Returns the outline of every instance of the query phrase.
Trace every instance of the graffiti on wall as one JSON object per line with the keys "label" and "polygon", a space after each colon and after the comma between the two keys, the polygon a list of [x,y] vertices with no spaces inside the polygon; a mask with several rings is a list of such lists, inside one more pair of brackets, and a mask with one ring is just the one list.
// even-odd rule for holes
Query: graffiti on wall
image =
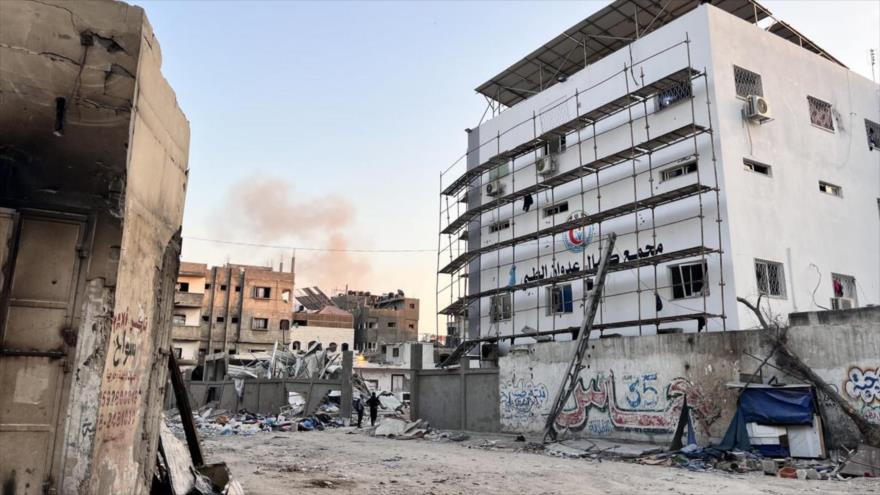
{"label": "graffiti on wall", "polygon": [[542,384],[536,384],[531,381],[524,379],[517,380],[515,376],[508,382],[502,383],[500,387],[501,409],[502,420],[511,425],[523,426],[528,424],[540,417],[540,413],[548,401],[548,392],[546,386]]}
{"label": "graffiti on wall", "polygon": [[[611,429],[657,433],[671,433],[675,430],[685,399],[694,413],[694,417],[706,431],[720,417],[721,411],[718,405],[704,398],[698,387],[682,377],[675,378],[661,390],[657,384],[657,373],[624,376],[622,382],[625,393],[621,403],[616,396],[614,372],[607,375],[602,374],[589,380],[588,384],[584,386],[584,378],[579,379],[573,395],[575,405],[564,410],[556,420],[557,427],[578,431],[584,430],[610,433]],[[590,417],[591,410],[607,414],[607,426]]]}
{"label": "graffiti on wall", "polygon": [[855,366],[850,368],[847,374],[847,380],[844,385],[844,389],[847,395],[853,399],[859,400],[865,404],[870,404],[875,401],[880,403],[880,367],[873,369],[867,368],[865,369]]}

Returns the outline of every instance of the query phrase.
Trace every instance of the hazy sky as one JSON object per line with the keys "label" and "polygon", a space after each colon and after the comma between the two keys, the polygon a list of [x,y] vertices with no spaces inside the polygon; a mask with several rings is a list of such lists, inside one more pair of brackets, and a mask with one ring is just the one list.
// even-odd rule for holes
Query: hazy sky
{"label": "hazy sky", "polygon": [[[227,260],[238,263],[289,265],[291,251],[209,243],[191,238],[206,238],[274,245],[347,249],[435,250],[437,245],[439,173],[466,150],[464,128],[476,125],[486,105],[472,89],[608,2],[268,2],[134,0],[145,8],[162,47],[163,70],[191,124],[190,171],[184,223],[184,260],[220,264]],[[436,255],[432,252],[382,253],[329,253],[297,250],[297,286],[319,285],[327,292],[346,287],[382,292],[400,289],[422,300],[420,332],[434,332]],[[868,48],[880,49],[880,0],[857,1],[764,1],[768,8],[860,74],[871,78]]]}

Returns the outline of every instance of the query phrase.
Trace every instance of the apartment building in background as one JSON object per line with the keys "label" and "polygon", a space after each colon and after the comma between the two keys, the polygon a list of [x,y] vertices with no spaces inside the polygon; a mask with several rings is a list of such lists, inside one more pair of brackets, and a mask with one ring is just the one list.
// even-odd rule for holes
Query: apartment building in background
{"label": "apartment building in background", "polygon": [[616,0],[476,88],[489,102],[490,115],[467,133],[467,155],[442,177],[438,309],[448,319],[448,333],[472,339],[504,339],[524,343],[546,338],[567,339],[576,336],[609,233],[617,234],[595,327],[605,335],[652,335],[657,333],[738,330],[757,326],[753,314],[736,301],[739,296],[757,302],[773,316],[824,308],[846,308],[880,303],[880,141],[880,86],[853,71],[752,0],[696,1]]}
{"label": "apartment building in background", "polygon": [[405,296],[403,290],[376,295],[366,291],[347,290],[332,297],[333,304],[349,312],[354,316],[355,334],[355,349],[364,352],[378,352],[383,344],[392,344],[417,341],[419,337],[419,299]]}

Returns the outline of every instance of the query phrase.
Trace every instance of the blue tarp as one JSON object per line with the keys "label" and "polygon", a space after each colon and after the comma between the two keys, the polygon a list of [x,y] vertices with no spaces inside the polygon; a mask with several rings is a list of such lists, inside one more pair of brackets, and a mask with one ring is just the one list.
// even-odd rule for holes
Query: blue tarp
{"label": "blue tarp", "polygon": [[748,388],[744,390],[740,400],[739,408],[743,415],[743,422],[748,423],[753,422],[766,425],[812,425],[814,408],[813,403],[813,396],[809,387],[802,388]]}

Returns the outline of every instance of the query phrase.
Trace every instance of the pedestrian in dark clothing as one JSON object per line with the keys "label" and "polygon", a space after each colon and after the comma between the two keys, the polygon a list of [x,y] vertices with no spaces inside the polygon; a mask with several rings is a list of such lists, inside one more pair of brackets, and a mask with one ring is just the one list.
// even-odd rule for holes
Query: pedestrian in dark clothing
{"label": "pedestrian in dark clothing", "polygon": [[375,426],[376,416],[377,418],[377,412],[380,402],[374,391],[370,397],[366,402],[369,409],[371,424],[371,426]]}
{"label": "pedestrian in dark clothing", "polygon": [[357,416],[357,428],[361,428],[362,420],[364,412],[364,406],[362,398],[359,397],[354,400],[354,408],[356,412]]}

